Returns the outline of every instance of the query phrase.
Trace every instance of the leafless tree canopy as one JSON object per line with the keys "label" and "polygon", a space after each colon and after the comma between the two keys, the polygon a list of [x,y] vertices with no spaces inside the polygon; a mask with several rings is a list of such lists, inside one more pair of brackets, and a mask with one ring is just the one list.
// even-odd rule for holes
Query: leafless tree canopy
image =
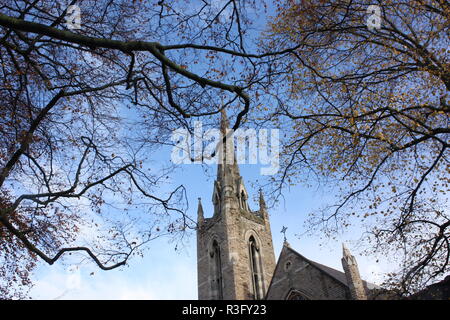
{"label": "leafless tree canopy", "polygon": [[[2,256],[6,263],[0,267],[2,279],[0,296],[21,295],[7,290],[19,282],[29,284],[29,273],[38,257],[51,265],[66,253],[80,252],[106,270],[121,266],[148,241],[162,234],[177,234],[195,225],[186,214],[187,204],[184,187],[164,183],[173,168],[154,164],[155,150],[168,143],[172,129],[182,126],[190,130],[192,119],[218,120],[215,116],[225,107],[235,109],[234,129],[242,123],[251,107],[252,88],[265,80],[259,74],[263,67],[261,61],[270,59],[275,53],[257,53],[255,37],[246,36],[256,7],[261,5],[260,1],[194,2],[186,1],[72,1],[65,3],[58,1],[5,1],[0,4],[1,99],[0,110],[0,241]],[[68,5],[78,5],[81,10],[81,30],[67,29]],[[94,240],[73,247],[72,242],[84,233],[94,234]],[[99,219],[109,221],[105,232],[94,227]],[[158,191],[164,186],[173,188],[166,193]],[[130,239],[131,234],[139,239]]]}
{"label": "leafless tree canopy", "polygon": [[[0,157],[0,266],[0,297],[22,296],[23,292],[11,290],[19,284],[30,285],[29,274],[38,258],[52,265],[65,254],[78,253],[106,270],[124,265],[132,255],[142,253],[143,244],[163,234],[181,235],[195,224],[186,213],[188,205],[184,186],[173,185],[168,178],[174,167],[157,158],[157,151],[169,144],[172,130],[181,127],[191,130],[193,121],[200,119],[207,124],[217,123],[218,114],[225,108],[231,113],[233,129],[249,122],[258,126],[276,126],[283,130],[283,159],[280,174],[268,183],[268,189],[275,188],[278,196],[288,186],[313,176],[341,187],[337,202],[312,215],[311,226],[325,226],[325,230],[333,232],[359,218],[370,227],[367,248],[403,253],[403,266],[390,279],[408,292],[448,273],[450,249],[447,194],[449,190],[449,92],[450,86],[449,55],[449,3],[442,0],[379,1],[381,28],[367,28],[369,1],[337,0],[299,0],[273,1],[268,8],[262,0],[188,1],[71,0],[67,2],[40,0],[2,0],[0,4]],[[67,23],[69,5],[78,5],[81,11],[81,29],[69,29]],[[277,10],[267,27],[260,17],[266,16],[266,10]],[[80,235],[89,235],[88,240],[80,241]]]}

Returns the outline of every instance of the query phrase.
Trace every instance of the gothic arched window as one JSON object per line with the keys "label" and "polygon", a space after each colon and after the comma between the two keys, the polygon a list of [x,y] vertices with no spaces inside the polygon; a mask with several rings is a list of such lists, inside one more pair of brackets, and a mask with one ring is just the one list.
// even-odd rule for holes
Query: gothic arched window
{"label": "gothic arched window", "polygon": [[286,298],[286,300],[309,300],[305,295],[300,292],[296,290],[291,290]]}
{"label": "gothic arched window", "polygon": [[213,268],[213,274],[212,272],[213,277],[212,281],[213,297],[218,300],[223,300],[223,281],[222,277],[221,258],[220,248],[218,243],[215,239],[213,242],[212,248]]}
{"label": "gothic arched window", "polygon": [[254,299],[258,300],[264,298],[263,282],[262,275],[262,267],[260,253],[255,239],[252,235],[249,239],[249,253],[251,270],[253,289]]}

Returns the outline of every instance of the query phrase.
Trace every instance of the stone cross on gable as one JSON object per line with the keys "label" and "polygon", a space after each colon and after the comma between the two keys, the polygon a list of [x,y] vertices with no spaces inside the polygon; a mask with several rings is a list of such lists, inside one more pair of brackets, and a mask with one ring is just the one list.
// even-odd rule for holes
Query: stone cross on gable
{"label": "stone cross on gable", "polygon": [[284,242],[287,242],[286,233],[287,227],[283,226],[281,232],[279,233],[283,233],[284,237]]}

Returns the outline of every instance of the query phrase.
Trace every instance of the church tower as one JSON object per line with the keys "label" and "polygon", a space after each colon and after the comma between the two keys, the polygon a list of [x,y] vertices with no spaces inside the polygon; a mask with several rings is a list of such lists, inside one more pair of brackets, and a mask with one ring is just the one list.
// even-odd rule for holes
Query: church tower
{"label": "church tower", "polygon": [[[197,251],[198,279],[198,296],[199,300],[218,299],[242,300],[247,299],[264,299],[275,268],[275,259],[268,213],[262,193],[261,191],[259,197],[259,211],[251,211],[247,203],[249,198],[234,155],[234,146],[231,138],[223,144],[219,156],[223,161],[219,162],[217,170],[217,178],[214,183],[212,201],[214,205],[214,212],[211,218],[205,218],[200,198],[198,206]],[[227,134],[229,127],[226,113],[222,111],[221,130],[223,137]]]}

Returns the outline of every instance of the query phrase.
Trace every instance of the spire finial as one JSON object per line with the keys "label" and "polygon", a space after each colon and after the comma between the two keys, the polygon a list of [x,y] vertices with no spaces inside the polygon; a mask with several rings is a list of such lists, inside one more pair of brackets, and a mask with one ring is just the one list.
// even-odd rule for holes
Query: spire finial
{"label": "spire finial", "polygon": [[198,201],[198,208],[197,215],[198,213],[197,223],[199,223],[203,222],[204,218],[204,213],[201,201],[201,199],[199,196]]}

